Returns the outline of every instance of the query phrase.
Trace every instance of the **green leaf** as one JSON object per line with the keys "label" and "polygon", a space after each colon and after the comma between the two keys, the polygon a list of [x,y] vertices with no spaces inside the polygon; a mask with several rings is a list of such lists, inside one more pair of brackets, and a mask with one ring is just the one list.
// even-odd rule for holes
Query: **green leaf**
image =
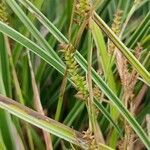
{"label": "green leaf", "polygon": [[[12,121],[10,115],[6,112],[4,110],[0,109],[0,119],[2,123],[0,123],[0,130],[2,134],[3,140],[7,149],[11,149],[14,150],[15,148],[15,143],[13,139],[14,138],[13,136],[12,125]],[[3,80],[2,76],[2,72],[1,61],[0,62],[0,94],[4,94],[4,95],[6,94]]]}
{"label": "green leaf", "polygon": [[102,65],[102,66],[104,73],[105,79],[108,84],[108,85],[113,91],[113,92],[117,93],[116,86],[112,70],[111,71],[111,66],[110,62],[112,60],[110,60],[111,58],[107,51],[106,45],[101,31],[95,22],[92,20],[90,23],[91,28],[95,43],[96,43],[96,45],[99,55]]}
{"label": "green leaf", "polygon": [[2,150],[6,150],[6,148],[1,134],[1,130],[0,133],[0,149]]}
{"label": "green leaf", "polygon": [[22,35],[10,27],[5,24],[1,22],[0,23],[0,31],[1,31],[6,34],[10,37],[16,41],[17,41],[28,49],[29,49],[34,53],[36,54],[44,60],[49,64],[51,65],[62,74],[63,74],[65,66],[56,60],[55,58],[51,57],[51,55],[46,51],[45,51],[40,47],[33,42]]}
{"label": "green leaf", "polygon": [[0,43],[1,47],[0,54],[1,60],[2,74],[4,83],[5,89],[7,96],[11,97],[12,95],[11,89],[12,91],[11,82],[11,75],[10,71],[9,60],[7,52],[6,42],[5,38],[6,39],[2,34],[1,32],[0,37]]}
{"label": "green leaf", "polygon": [[[120,128],[119,128],[117,124],[116,126],[116,124],[111,117],[109,113],[110,112],[107,112],[104,106],[96,99],[94,99],[93,102],[95,105],[104,115],[110,122],[111,124],[112,122],[112,124],[118,132],[120,136],[122,136],[122,132]],[[107,115],[106,116],[106,114],[107,114]]]}
{"label": "green leaf", "polygon": [[74,130],[54,120],[40,114],[35,111],[32,110],[27,107],[22,105],[17,102],[16,102],[9,98],[5,97],[1,95],[0,96],[0,107],[23,120],[24,120],[32,124],[33,125],[51,133],[61,138],[66,140],[83,148],[85,148],[89,147],[89,146],[81,133]]}
{"label": "green leaf", "polygon": [[140,41],[143,37],[143,36],[150,26],[150,12],[148,13],[147,14],[144,19],[135,31],[130,37],[127,41],[127,46],[131,48],[134,48],[135,47],[137,42],[141,42]]}

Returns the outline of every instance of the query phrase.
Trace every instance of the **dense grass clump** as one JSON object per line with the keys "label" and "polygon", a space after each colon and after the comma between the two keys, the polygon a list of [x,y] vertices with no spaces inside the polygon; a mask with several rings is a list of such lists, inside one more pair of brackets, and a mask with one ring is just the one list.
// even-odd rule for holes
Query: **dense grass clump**
{"label": "dense grass clump", "polygon": [[150,2],[146,0],[62,0],[0,0],[0,104],[0,150],[49,150],[56,149],[61,150],[72,149],[107,150],[120,149],[118,150],[150,149],[150,88],[150,60],[150,36],[149,31],[150,21]]}

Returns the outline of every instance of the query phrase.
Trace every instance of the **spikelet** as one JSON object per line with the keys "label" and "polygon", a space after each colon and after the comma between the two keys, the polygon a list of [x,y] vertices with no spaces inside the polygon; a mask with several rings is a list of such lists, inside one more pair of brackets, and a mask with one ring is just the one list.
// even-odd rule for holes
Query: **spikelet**
{"label": "spikelet", "polygon": [[83,21],[84,20],[88,20],[92,13],[92,9],[91,4],[89,1],[90,0],[76,0],[75,4],[75,8],[74,21],[80,25]]}
{"label": "spikelet", "polygon": [[71,78],[75,85],[76,89],[79,92],[75,95],[79,98],[85,100],[87,100],[88,96],[88,94],[86,82],[84,76],[81,76],[79,73],[79,68],[77,63],[74,57],[75,53],[75,48],[70,44],[66,45],[68,44],[63,44],[59,45],[62,46],[60,47],[64,49],[62,50],[60,50],[64,53],[64,57],[68,72],[71,76]]}
{"label": "spikelet", "polygon": [[[126,93],[128,93],[128,97],[129,101],[132,101],[134,96],[134,87],[136,83],[138,78],[138,74],[136,70],[134,69],[133,68],[131,72],[128,71],[126,74],[128,74],[128,77],[126,78],[127,82],[126,86],[125,84],[126,88],[125,86],[126,90]],[[140,44],[141,43],[137,43],[137,47],[135,49],[135,56],[139,61],[141,54],[141,53],[143,49]]]}
{"label": "spikelet", "polygon": [[112,25],[112,29],[115,34],[118,35],[119,35],[121,26],[121,23],[123,12],[122,10],[117,10],[114,16],[114,20]]}
{"label": "spikelet", "polygon": [[92,132],[88,129],[87,131],[83,131],[82,134],[83,132],[83,139],[85,139],[86,140],[88,145],[90,145],[88,149],[91,150],[99,150],[97,149],[98,147],[94,138],[94,136]]}
{"label": "spikelet", "polygon": [[[129,76],[128,69],[128,64],[126,58],[119,52],[114,44],[110,41],[109,40],[108,46],[108,50],[112,55],[116,49],[116,53],[117,65],[118,71],[120,76],[121,82],[124,88],[124,90],[127,90],[128,89],[128,85],[129,79],[128,81]],[[118,36],[121,30],[121,23],[123,12],[122,10],[117,10],[114,16],[114,20],[112,26],[112,31]]]}
{"label": "spikelet", "polygon": [[93,89],[94,96],[98,99],[101,99],[101,91],[100,90],[96,85]]}
{"label": "spikelet", "polygon": [[[121,52],[119,52],[115,45],[110,41],[108,47],[108,51],[112,54],[113,54],[115,50],[116,51],[117,67],[121,81],[124,91],[124,95],[125,99],[129,99],[129,95],[131,94],[132,95],[130,92],[132,91],[130,86],[130,74],[128,68],[128,64],[127,59],[123,56]],[[117,10],[114,16],[114,20],[112,25],[112,29],[114,33],[118,36],[120,34],[121,28],[121,24],[122,16],[123,12],[121,10]]]}
{"label": "spikelet", "polygon": [[103,147],[102,147],[100,143],[97,144],[93,134],[89,129],[86,131],[81,132],[83,133],[83,140],[84,138],[87,142],[87,143],[89,146],[88,150],[100,150],[105,148]]}
{"label": "spikelet", "polygon": [[[122,10],[117,10],[114,16],[114,22],[113,20],[112,28],[113,32],[117,35],[119,35],[121,28],[121,23],[123,12]],[[115,46],[113,43],[114,42],[109,41],[108,46],[108,51],[110,54],[114,54],[113,53],[116,47]]]}
{"label": "spikelet", "polygon": [[137,45],[135,49],[135,56],[139,61],[141,54],[141,53],[143,49],[143,48],[140,43],[137,43]]}
{"label": "spikelet", "polygon": [[6,9],[5,3],[2,1],[0,1],[0,21],[4,22],[4,23],[8,24],[8,15]]}
{"label": "spikelet", "polygon": [[135,134],[131,126],[127,123],[126,126],[126,130],[128,137],[128,141],[129,143],[127,144],[131,144],[130,141],[132,141],[131,138],[132,140]]}

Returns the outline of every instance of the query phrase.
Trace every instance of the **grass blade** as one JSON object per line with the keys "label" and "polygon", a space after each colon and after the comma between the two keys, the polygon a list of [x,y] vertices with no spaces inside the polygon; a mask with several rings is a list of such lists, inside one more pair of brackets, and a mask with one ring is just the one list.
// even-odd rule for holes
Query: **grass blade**
{"label": "grass blade", "polygon": [[0,130],[0,149],[5,150],[6,150],[6,147],[3,140],[2,135]]}
{"label": "grass blade", "polygon": [[104,73],[105,79],[109,86],[113,91],[113,92],[117,93],[116,86],[112,70],[111,71],[110,60],[111,58],[107,51],[107,50],[103,36],[101,31],[95,22],[92,20],[90,23],[92,32],[96,46],[99,52],[98,52],[100,56],[103,69]]}
{"label": "grass blade", "polygon": [[65,66],[57,61],[57,60],[50,56],[50,54],[48,52],[43,50],[43,49],[38,46],[33,42],[22,35],[10,27],[5,24],[6,23],[0,22],[0,31],[1,31],[6,34],[10,37],[16,41],[17,41],[28,49],[29,49],[40,57],[47,62],[47,63],[51,65],[62,74],[63,74]]}
{"label": "grass blade", "polygon": [[148,29],[150,26],[150,11],[145,17],[144,19],[133,34],[131,36],[127,42],[127,46],[131,48],[135,48],[134,47],[136,44],[138,42],[142,39],[143,35]]}
{"label": "grass blade", "polygon": [[[9,114],[3,110],[0,109],[0,119],[2,123],[0,123],[0,130],[2,134],[3,138],[2,136],[4,142],[7,149],[11,149],[14,150],[16,148],[14,139],[13,134],[13,127],[11,118]],[[4,94],[4,95],[6,94],[3,81],[2,75],[1,64],[1,60],[0,62],[0,86],[1,84],[0,89],[0,94]]]}
{"label": "grass blade", "polygon": [[38,127],[55,135],[66,140],[83,148],[87,148],[89,146],[83,138],[82,139],[83,135],[81,133],[74,130],[62,124],[40,114],[32,110],[27,107],[20,104],[16,102],[11,99],[8,98],[1,95],[0,96],[0,107],[14,115]]}
{"label": "grass blade", "polygon": [[1,34],[0,35],[0,42],[1,48],[0,53],[2,69],[3,81],[4,81],[5,89],[7,96],[11,96],[10,97],[12,96],[11,87],[12,89],[11,84],[11,79],[10,72],[9,59],[7,54],[6,39],[5,41],[6,37]]}
{"label": "grass blade", "polygon": [[[104,106],[96,99],[94,99],[93,102],[98,109],[103,113],[105,113],[104,116],[111,122],[109,123],[113,123],[112,124],[118,132],[120,136],[122,136],[122,132],[120,128],[119,128],[117,124],[116,126],[116,124],[112,119],[110,115],[106,110]],[[106,114],[108,115],[105,115]]]}

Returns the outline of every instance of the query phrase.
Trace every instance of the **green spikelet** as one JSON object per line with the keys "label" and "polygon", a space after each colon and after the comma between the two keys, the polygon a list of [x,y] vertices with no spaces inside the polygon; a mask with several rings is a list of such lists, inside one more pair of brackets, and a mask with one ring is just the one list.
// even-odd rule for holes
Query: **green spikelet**
{"label": "green spikelet", "polygon": [[92,7],[90,2],[88,1],[90,0],[76,0],[75,5],[75,12],[74,21],[78,23],[80,25],[83,21],[84,20],[88,20],[92,13]]}
{"label": "green spikelet", "polygon": [[87,16],[90,10],[91,10],[91,6],[88,0],[77,0],[76,5],[76,10],[78,13],[79,14],[82,16],[82,15]]}
{"label": "green spikelet", "polygon": [[112,25],[112,29],[116,35],[119,35],[121,27],[121,23],[123,12],[122,10],[117,10],[117,11],[114,16],[114,20]]}
{"label": "green spikelet", "polygon": [[2,1],[0,1],[0,21],[4,22],[4,23],[8,24],[8,15],[6,9],[5,3]]}
{"label": "green spikelet", "polygon": [[71,76],[71,78],[75,85],[76,89],[78,92],[76,96],[84,100],[87,100],[88,96],[88,94],[86,82],[84,76],[82,76],[79,74],[79,70],[78,65],[74,58],[75,53],[75,49],[71,44],[65,45],[67,44],[61,44],[61,46],[63,49],[64,50],[60,50],[64,53],[65,64],[66,62],[68,72]]}

